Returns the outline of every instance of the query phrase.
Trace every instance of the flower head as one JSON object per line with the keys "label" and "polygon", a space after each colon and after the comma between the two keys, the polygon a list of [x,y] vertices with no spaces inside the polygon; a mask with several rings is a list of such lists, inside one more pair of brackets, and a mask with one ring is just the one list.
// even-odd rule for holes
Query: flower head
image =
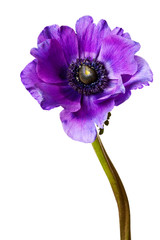
{"label": "flower head", "polygon": [[76,24],[76,32],[71,28],[67,26],[60,26],[54,25],[46,27],[40,34],[38,38],[38,48],[33,48],[30,53],[36,58],[24,68],[21,74],[21,79],[26,88],[31,94],[36,99],[43,109],[48,110],[60,106],[64,108],[60,114],[60,118],[62,122],[64,130],[72,139],[84,142],[93,142],[96,137],[96,125],[103,129],[103,122],[107,119],[108,113],[116,106],[122,103],[130,97],[132,89],[142,88],[144,85],[148,85],[152,80],[152,73],[147,62],[143,58],[134,55],[140,48],[139,43],[133,41],[128,33],[124,33],[123,29],[117,27],[111,30],[105,20],[100,20],[97,25],[93,23],[93,19],[89,15],[79,19]]}

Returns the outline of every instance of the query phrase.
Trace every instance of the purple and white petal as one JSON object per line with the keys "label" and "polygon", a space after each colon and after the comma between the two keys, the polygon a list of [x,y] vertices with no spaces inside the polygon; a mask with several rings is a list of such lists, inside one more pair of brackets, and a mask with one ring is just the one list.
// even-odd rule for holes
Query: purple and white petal
{"label": "purple and white petal", "polygon": [[71,28],[67,26],[62,26],[59,31],[61,40],[60,39],[62,47],[66,61],[67,61],[68,65],[73,61],[75,61],[79,56],[78,43],[77,36],[72,28]]}
{"label": "purple and white petal", "polygon": [[60,118],[62,122],[63,128],[67,135],[73,139],[73,140],[80,141],[86,143],[93,143],[96,138],[97,132],[93,121],[85,118],[80,118],[79,114],[74,113],[64,110],[60,113]]}
{"label": "purple and white petal", "polygon": [[106,100],[105,102],[101,103],[96,103],[96,96],[92,95],[94,96],[83,96],[83,98],[81,104],[81,109],[78,111],[73,113],[68,111],[64,110],[61,112],[60,116],[64,130],[67,134],[69,136],[73,139],[78,141],[90,143],[94,141],[96,137],[96,129],[95,124],[97,124],[101,129],[103,126],[103,122],[107,119],[108,113],[109,112],[113,109],[114,105],[114,100]]}
{"label": "purple and white petal", "polygon": [[94,32],[95,25],[93,23],[93,18],[89,16],[85,16],[83,17],[78,20],[77,19],[76,26],[76,30],[78,39],[79,49],[79,57],[81,58],[85,58],[85,51],[88,45],[88,41],[89,43],[92,36],[93,30]]}
{"label": "purple and white petal", "polygon": [[104,39],[98,58],[98,60],[104,62],[108,71],[113,73],[112,74],[113,76],[118,77],[123,74],[128,74],[133,75],[137,70],[137,63],[134,57],[134,54],[138,51],[140,47],[139,43],[133,41],[129,39],[123,38],[121,36],[115,35],[108,35],[108,37]]}
{"label": "purple and white petal", "polygon": [[92,17],[88,16],[86,16],[79,19],[76,24],[76,30],[78,38],[80,58],[86,58],[90,57],[91,58],[95,58],[98,56],[100,49],[102,40],[108,35],[111,31],[106,21],[101,19],[97,25],[93,23],[93,21]]}
{"label": "purple and white petal", "polygon": [[122,79],[120,82],[119,79],[112,79],[110,80],[109,81],[108,85],[104,91],[100,93],[97,93],[96,96],[96,103],[100,103],[104,102],[108,99],[113,95],[116,95],[120,93],[124,93],[125,92],[124,85],[122,83]]}
{"label": "purple and white petal", "polygon": [[97,101],[97,96],[95,95],[91,95],[93,96],[84,96],[82,103],[81,111],[82,109],[84,113],[91,118],[98,127],[103,128],[104,121],[107,119],[108,113],[109,112],[113,109],[114,105],[114,100],[110,99],[108,99],[101,101]]}

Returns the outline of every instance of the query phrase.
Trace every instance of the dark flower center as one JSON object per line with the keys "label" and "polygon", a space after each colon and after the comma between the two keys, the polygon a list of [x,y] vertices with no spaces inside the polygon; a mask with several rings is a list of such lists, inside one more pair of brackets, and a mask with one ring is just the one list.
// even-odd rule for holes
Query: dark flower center
{"label": "dark flower center", "polygon": [[80,93],[80,94],[89,95],[101,92],[108,86],[109,81],[107,72],[103,64],[103,63],[100,62],[94,59],[93,60],[87,59],[77,59],[76,62],[72,62],[69,67],[67,76],[69,84],[72,88]]}
{"label": "dark flower center", "polygon": [[79,75],[80,81],[84,83],[85,84],[90,84],[95,82],[96,80],[97,82],[97,74],[95,70],[85,65],[82,65],[82,66],[79,71]]}

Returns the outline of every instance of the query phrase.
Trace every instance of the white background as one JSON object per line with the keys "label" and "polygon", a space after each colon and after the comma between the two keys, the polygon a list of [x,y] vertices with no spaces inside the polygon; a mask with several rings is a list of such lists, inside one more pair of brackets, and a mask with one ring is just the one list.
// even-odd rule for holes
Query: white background
{"label": "white background", "polygon": [[0,240],[49,240],[53,239],[60,240],[64,239],[71,240],[115,240],[119,239],[118,211],[111,188],[91,145],[73,141],[63,131],[59,117],[60,108],[49,111],[43,111],[38,104],[29,94],[21,83],[19,75],[22,69],[33,59],[29,53],[31,48],[36,46],[37,36],[44,27],[51,24],[68,25],[74,28],[76,20],[83,15],[92,15],[96,23],[102,18],[107,20],[111,28],[118,26],[123,28],[130,33],[133,39],[141,43],[141,49],[138,54],[148,61],[154,74],[154,81],[150,87],[146,87],[141,90],[134,91],[130,99],[120,106],[113,110],[109,127],[105,127],[105,133],[102,140],[108,153],[117,169],[123,181],[130,201],[132,226],[132,240],[142,240],[160,239],[160,173],[160,92],[160,41],[159,26],[160,20],[158,0],[146,1],[135,0],[89,1],[83,0],[79,1],[45,0],[33,1],[12,0],[1,3],[0,10],[0,61],[0,115],[0,136],[1,140],[0,148]]}

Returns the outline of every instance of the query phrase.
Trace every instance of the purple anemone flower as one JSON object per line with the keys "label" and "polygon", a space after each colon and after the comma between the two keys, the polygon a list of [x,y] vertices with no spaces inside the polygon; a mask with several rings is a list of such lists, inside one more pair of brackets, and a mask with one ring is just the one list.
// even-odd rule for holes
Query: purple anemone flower
{"label": "purple anemone flower", "polygon": [[90,143],[94,141],[97,133],[96,128],[96,124],[99,128],[103,128],[104,121],[107,119],[108,113],[116,106],[122,103],[130,97],[132,89],[142,88],[145,85],[149,85],[149,82],[152,82],[152,73],[148,64],[143,58],[134,55],[140,48],[140,44],[132,40],[129,34],[124,32],[122,28],[117,27],[111,30],[105,20],[100,20],[97,25],[93,21],[92,17],[88,16],[84,16],[77,21],[76,26],[76,32],[71,28],[67,26],[62,26],[54,25],[46,27],[40,34],[38,38],[38,48],[33,48],[30,53],[36,58],[25,67],[21,74],[21,78],[22,82],[31,95],[36,99],[43,109],[48,110],[61,106],[64,108],[60,114],[60,118],[65,132],[74,140]]}

